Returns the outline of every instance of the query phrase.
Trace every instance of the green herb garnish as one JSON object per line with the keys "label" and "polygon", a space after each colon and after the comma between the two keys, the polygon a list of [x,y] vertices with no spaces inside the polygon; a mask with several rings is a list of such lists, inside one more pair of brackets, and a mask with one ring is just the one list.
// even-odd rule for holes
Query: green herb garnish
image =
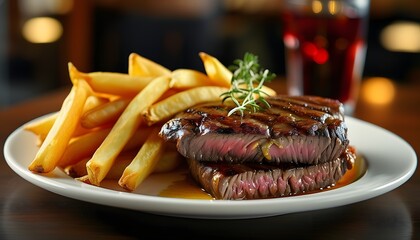
{"label": "green herb garnish", "polygon": [[230,98],[235,103],[236,107],[229,111],[228,116],[232,115],[234,112],[239,111],[242,117],[245,111],[257,112],[265,108],[269,108],[270,104],[266,101],[264,97],[269,95],[262,90],[264,83],[269,82],[275,78],[275,74],[266,69],[262,69],[258,61],[258,57],[257,56],[247,52],[244,56],[243,60],[239,59],[235,60],[229,68],[233,74],[231,81],[231,87],[229,91],[222,94],[223,102]]}

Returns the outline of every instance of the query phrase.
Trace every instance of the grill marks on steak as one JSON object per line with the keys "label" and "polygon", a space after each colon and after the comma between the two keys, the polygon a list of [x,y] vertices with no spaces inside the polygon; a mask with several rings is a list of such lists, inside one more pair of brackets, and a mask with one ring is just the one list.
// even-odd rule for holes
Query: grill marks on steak
{"label": "grill marks on steak", "polygon": [[266,99],[272,107],[264,111],[253,113],[246,113],[243,117],[238,113],[228,117],[227,113],[234,107],[218,102],[192,107],[166,123],[162,128],[160,134],[166,141],[173,141],[177,143],[177,149],[188,161],[191,175],[207,192],[217,199],[256,199],[280,197],[311,192],[332,186],[351,168],[355,158],[354,149],[350,147],[347,137],[347,127],[344,121],[343,108],[339,101],[313,96],[281,96]]}
{"label": "grill marks on steak", "polygon": [[264,111],[255,113],[247,113],[243,117],[236,113],[227,118],[227,112],[233,107],[219,103],[207,104],[191,108],[165,124],[160,133],[165,140],[177,141],[177,149],[184,157],[200,161],[208,161],[234,163],[246,163],[250,162],[276,164],[287,162],[309,164],[318,164],[336,160],[346,148],[349,142],[347,138],[347,128],[344,122],[342,104],[334,100],[313,96],[277,96],[266,99],[272,107]]}

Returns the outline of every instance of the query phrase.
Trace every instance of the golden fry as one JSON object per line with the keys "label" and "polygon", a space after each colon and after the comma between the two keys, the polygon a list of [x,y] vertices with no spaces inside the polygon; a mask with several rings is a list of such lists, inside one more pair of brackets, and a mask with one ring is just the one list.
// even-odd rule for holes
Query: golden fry
{"label": "golden fry", "polygon": [[73,178],[79,178],[85,176],[87,176],[86,163],[88,162],[89,158],[85,158],[71,165],[68,165],[63,167],[63,171],[69,176]]}
{"label": "golden fry", "polygon": [[[124,170],[130,163],[134,157],[135,156],[135,152],[125,152],[117,156],[117,157],[112,168],[110,170],[105,178],[108,179],[118,180],[121,176]],[[86,164],[89,160],[89,158],[86,158],[72,165],[69,165],[64,168],[64,172],[68,175],[74,178],[78,178],[86,176],[88,176],[87,174]]]}
{"label": "golden fry", "polygon": [[99,185],[109,171],[115,159],[128,141],[134,134],[141,122],[141,113],[155,102],[169,88],[170,76],[157,77],[153,82],[151,82],[141,91],[136,95],[125,109],[113,127],[111,131],[97,150],[87,164],[87,169],[90,182],[95,185]]}
{"label": "golden fry", "polygon": [[158,135],[160,128],[155,127],[144,144],[143,144],[138,153],[129,165],[125,169],[121,177],[118,182],[120,186],[126,189],[131,191],[135,190],[140,183],[148,176],[152,173],[159,159],[163,152],[164,148],[164,140]]}
{"label": "golden fry", "polygon": [[150,125],[160,121],[165,120],[171,117],[177,113],[184,110],[197,104],[214,101],[221,101],[220,95],[229,89],[223,87],[209,86],[205,86],[203,87],[199,87],[180,92],[154,104],[144,113],[144,117],[146,118],[146,122]]}
{"label": "golden fry", "polygon": [[131,151],[127,152],[124,152],[118,156],[113,166],[108,173],[106,177],[106,179],[109,179],[118,180],[122,175],[127,166],[131,163],[136,154],[137,151]]}
{"label": "golden fry", "polygon": [[174,89],[172,88],[173,89],[169,89],[158,99],[157,103],[158,102],[167,98],[180,92],[181,90]]}
{"label": "golden fry", "polygon": [[[29,123],[24,126],[25,130],[29,131],[37,135],[41,143],[44,141],[48,133],[51,129],[58,115],[58,113],[53,113],[46,117],[36,121]],[[85,104],[83,108],[83,112],[85,112],[104,103],[108,101],[107,99],[99,97],[92,95],[90,95],[86,100]],[[79,136],[85,134],[88,130],[84,129],[78,125],[75,130],[73,136]]]}
{"label": "golden fry", "polygon": [[42,141],[45,139],[52,127],[58,115],[58,113],[53,113],[39,120],[29,123],[24,126],[24,129],[38,135],[39,139]]}
{"label": "golden fry", "polygon": [[81,126],[89,129],[93,128],[109,123],[115,122],[124,110],[129,103],[130,99],[124,98],[119,99],[103,104],[88,111],[83,114],[81,118]]}
{"label": "golden fry", "polygon": [[181,156],[177,151],[167,151],[165,148],[165,152],[164,152],[154,168],[153,173],[162,173],[169,172],[174,170],[179,166],[180,166],[183,160],[184,160]]}
{"label": "golden fry", "polygon": [[136,131],[134,134],[125,145],[122,151],[129,151],[135,149],[139,149],[141,145],[145,142],[147,138],[150,134],[152,129],[150,127],[146,127],[140,126]]}
{"label": "golden fry", "polygon": [[134,96],[140,91],[149,83],[154,79],[154,77],[148,76],[140,76],[130,75],[125,73],[109,72],[93,72],[87,73],[81,72],[71,63],[69,63],[69,74],[72,82],[79,78],[85,79],[89,84],[94,91],[98,93],[105,94],[109,94],[123,96]]}
{"label": "golden fry", "polygon": [[[110,132],[111,127],[108,128],[100,129],[93,131],[87,133],[81,136],[75,137],[71,139],[63,155],[58,164],[58,166],[63,167],[74,164],[80,161],[85,158],[91,158],[93,154]],[[125,145],[122,151],[128,151],[140,148],[141,146],[146,140],[151,131],[151,128],[144,128],[140,127]]]}
{"label": "golden fry", "polygon": [[[172,171],[182,164],[183,159],[179,153],[175,151],[165,151],[161,157],[158,161],[152,173],[164,173]],[[112,167],[108,173],[105,178],[106,179],[118,180],[122,175],[127,166],[131,163],[135,156],[138,151],[125,151],[118,155]],[[86,158],[72,165],[65,166],[63,170],[66,174],[74,178],[79,178],[85,176],[87,177],[86,163],[88,162],[89,158]]]}
{"label": "golden fry", "polygon": [[171,86],[170,84],[171,89],[172,88],[179,89],[188,89],[201,86],[208,86],[215,85],[206,74],[200,72],[195,70],[187,69],[178,69],[172,72]]}
{"label": "golden fry", "polygon": [[219,86],[230,88],[231,84],[232,74],[232,72],[227,68],[216,58],[210,55],[200,51],[199,55],[204,65],[205,70],[207,74],[212,81]]}
{"label": "golden fry", "polygon": [[31,163],[28,168],[31,171],[41,173],[49,172],[53,170],[62,156],[74,131],[79,123],[79,120],[86,100],[91,93],[91,90],[88,84],[84,80],[80,80],[75,82],[69,94],[64,101],[62,106],[54,123],[46,138],[43,142],[34,159]]}
{"label": "golden fry", "polygon": [[91,184],[89,180],[89,179],[88,175],[86,175],[82,176],[73,178],[78,181],[83,182],[87,184]]}
{"label": "golden fry", "polygon": [[145,77],[131,76],[127,74],[123,73],[107,72],[92,72],[87,74],[86,80],[94,91],[98,92],[130,97],[135,95],[143,89],[147,84],[151,82],[154,78],[150,77]]}
{"label": "golden fry", "polygon": [[83,112],[85,113],[85,112],[97,107],[101,105],[109,102],[109,99],[107,98],[94,95],[90,95],[87,99],[84,106]]}
{"label": "golden fry", "polygon": [[82,79],[87,76],[83,73],[78,71],[78,69],[72,64],[74,63],[69,62],[68,65],[68,70],[70,79],[73,84],[78,80],[76,79]]}
{"label": "golden fry", "polygon": [[106,128],[95,131],[90,132],[76,138],[72,138],[67,146],[63,155],[58,164],[58,166],[62,167],[74,164],[84,158],[91,157],[95,151],[106,137],[109,133],[111,129],[110,128]]}
{"label": "golden fry", "polygon": [[277,94],[275,90],[271,88],[266,86],[262,86],[261,91],[262,92],[266,93],[268,96],[275,96]]}
{"label": "golden fry", "polygon": [[[263,85],[260,91],[260,92],[264,92],[263,96],[265,97],[265,94],[267,94],[269,96],[274,96],[276,95],[276,91],[269,87]],[[242,86],[244,85],[240,85],[240,89]],[[244,88],[247,88],[245,85]],[[257,97],[256,95],[255,97]]]}
{"label": "golden fry", "polygon": [[141,56],[136,53],[131,53],[129,56],[128,70],[128,74],[131,76],[148,77],[152,77],[152,78],[171,74],[171,71],[157,63],[150,60]]}

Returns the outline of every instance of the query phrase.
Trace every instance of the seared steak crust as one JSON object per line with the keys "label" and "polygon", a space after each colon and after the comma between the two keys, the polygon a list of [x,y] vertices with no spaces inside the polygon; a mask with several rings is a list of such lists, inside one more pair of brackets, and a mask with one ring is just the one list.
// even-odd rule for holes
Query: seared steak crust
{"label": "seared steak crust", "polygon": [[264,111],[253,113],[247,113],[242,117],[238,112],[228,117],[227,114],[232,107],[219,102],[202,105],[191,108],[164,124],[160,133],[165,140],[177,142],[177,148],[180,153],[187,158],[199,161],[207,161],[233,163],[267,163],[275,165],[285,162],[299,164],[317,164],[335,161],[343,152],[349,144],[347,137],[347,128],[344,121],[342,104],[335,100],[312,96],[290,96],[281,95],[266,99],[272,107]]}

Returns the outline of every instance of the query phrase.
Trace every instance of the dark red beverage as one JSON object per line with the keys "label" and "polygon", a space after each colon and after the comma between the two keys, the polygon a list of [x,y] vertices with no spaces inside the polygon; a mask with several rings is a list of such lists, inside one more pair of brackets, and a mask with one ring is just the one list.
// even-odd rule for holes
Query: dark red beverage
{"label": "dark red beverage", "polygon": [[366,24],[364,23],[365,19],[359,17],[351,18],[344,15],[331,15],[303,14],[289,12],[284,15],[285,26],[284,37],[284,41],[286,48],[288,82],[289,94],[296,95],[315,95],[337,99],[346,104],[353,106],[355,101],[364,63],[365,51],[364,33]]}

